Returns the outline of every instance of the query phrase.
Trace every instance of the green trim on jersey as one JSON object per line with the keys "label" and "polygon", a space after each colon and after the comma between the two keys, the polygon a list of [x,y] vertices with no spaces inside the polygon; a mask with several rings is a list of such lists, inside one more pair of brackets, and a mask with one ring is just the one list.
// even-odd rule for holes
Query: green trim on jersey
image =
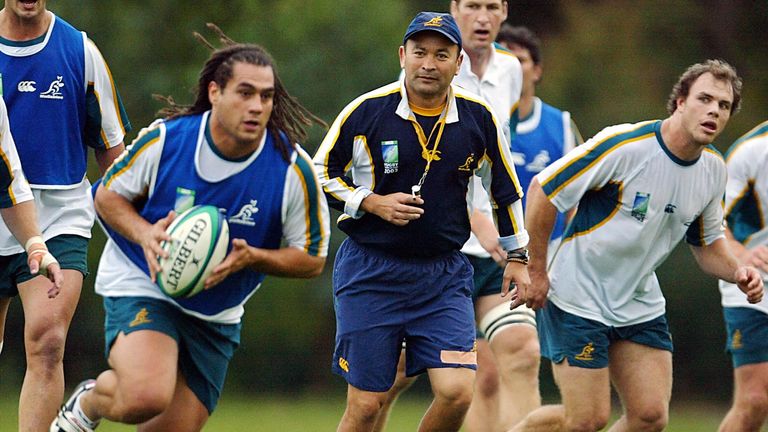
{"label": "green trim on jersey", "polygon": [[598,190],[593,190],[587,191],[579,202],[578,210],[574,216],[573,220],[564,234],[564,242],[576,236],[587,234],[605,223],[612,218],[621,207],[623,188],[623,183],[619,182],[610,182]]}
{"label": "green trim on jersey", "polygon": [[729,159],[732,154],[746,142],[754,139],[763,137],[768,136],[768,121],[765,121],[752,129],[744,135],[739,138],[730,146],[725,155],[725,160]]}
{"label": "green trim on jersey", "polygon": [[40,36],[33,39],[22,41],[15,41],[0,37],[0,44],[12,47],[27,47],[35,45],[43,42],[48,33],[46,29],[46,32]]}
{"label": "green trim on jersey", "polygon": [[158,141],[161,133],[160,128],[156,127],[136,139],[131,146],[127,154],[124,153],[106,172],[103,179],[103,185],[108,188],[112,180],[127,170],[134,162],[137,157],[147,148]]}
{"label": "green trim on jersey", "polygon": [[641,123],[638,128],[621,134],[611,136],[602,141],[595,144],[591,150],[587,151],[584,155],[568,164],[563,167],[553,175],[542,182],[542,187],[549,199],[569,183],[591,168],[609,154],[624,145],[646,138],[650,135],[655,134],[656,127],[662,123],[658,120],[649,122]]}
{"label": "green trim on jersey", "polygon": [[307,234],[307,243],[305,247],[305,251],[312,256],[318,256],[324,236],[322,232],[322,226],[321,221],[322,215],[321,210],[318,205],[318,197],[319,191],[313,179],[314,175],[313,165],[311,161],[302,157],[301,153],[297,152],[296,159],[294,166],[298,174],[302,179],[303,184],[306,204],[307,220],[309,223],[309,230]]}

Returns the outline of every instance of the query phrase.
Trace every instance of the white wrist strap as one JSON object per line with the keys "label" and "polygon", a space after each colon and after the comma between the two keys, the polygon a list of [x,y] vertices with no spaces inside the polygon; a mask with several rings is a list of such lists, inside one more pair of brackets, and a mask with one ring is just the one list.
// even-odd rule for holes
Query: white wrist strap
{"label": "white wrist strap", "polygon": [[29,254],[30,250],[30,247],[35,244],[42,244],[45,248],[45,243],[42,237],[38,235],[39,236],[34,236],[29,238],[26,243],[24,247],[26,252]]}
{"label": "white wrist strap", "polygon": [[48,268],[51,264],[58,263],[54,256],[50,254],[44,241],[41,236],[33,236],[25,243],[25,250],[30,258],[35,255],[42,254],[40,262],[39,275],[48,276]]}

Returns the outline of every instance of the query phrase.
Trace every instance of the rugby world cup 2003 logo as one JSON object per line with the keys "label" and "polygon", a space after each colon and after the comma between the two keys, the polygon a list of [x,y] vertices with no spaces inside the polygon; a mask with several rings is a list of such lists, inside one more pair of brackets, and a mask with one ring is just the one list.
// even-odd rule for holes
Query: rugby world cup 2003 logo
{"label": "rugby world cup 2003 logo", "polygon": [[631,216],[638,220],[638,221],[642,222],[646,219],[649,206],[650,194],[643,192],[637,192],[634,201],[631,213]]}
{"label": "rugby world cup 2003 logo", "polygon": [[384,173],[387,174],[397,173],[399,166],[399,159],[398,140],[390,140],[388,141],[382,141],[381,146],[382,156],[384,164]]}

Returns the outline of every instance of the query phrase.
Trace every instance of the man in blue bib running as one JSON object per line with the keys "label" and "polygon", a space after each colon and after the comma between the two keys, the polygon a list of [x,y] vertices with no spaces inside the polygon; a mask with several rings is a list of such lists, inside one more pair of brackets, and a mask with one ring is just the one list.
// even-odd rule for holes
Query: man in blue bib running
{"label": "man in blue bib running", "polygon": [[[299,278],[315,277],[323,270],[330,234],[327,204],[308,155],[296,142],[306,138],[305,128],[314,117],[287,93],[275,71],[271,57],[262,47],[248,44],[232,44],[213,52],[200,73],[195,104],[187,107],[172,105],[163,118],[146,127],[104,176],[95,196],[95,206],[110,236],[101,258],[95,291],[104,297],[106,348],[110,368],[94,379],[82,382],[61,409],[50,432],[88,432],[94,430],[102,418],[126,424],[139,424],[142,431],[200,431],[219,401],[231,357],[239,344],[244,304],[254,294],[267,274]],[[217,206],[228,220],[231,242],[230,252],[205,283],[205,290],[189,298],[167,297],[154,282],[160,268],[157,257],[166,255],[159,243],[170,238],[165,230],[176,214],[196,204]]]}

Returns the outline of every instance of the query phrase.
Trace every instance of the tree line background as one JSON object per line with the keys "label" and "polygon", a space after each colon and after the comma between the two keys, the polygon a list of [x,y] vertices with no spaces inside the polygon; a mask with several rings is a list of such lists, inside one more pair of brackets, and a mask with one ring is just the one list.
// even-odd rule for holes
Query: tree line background
{"label": "tree line background", "polygon": [[[217,23],[234,41],[261,43],[275,57],[278,73],[289,91],[316,114],[328,122],[354,97],[394,80],[400,71],[396,53],[408,22],[418,10],[448,11],[449,0],[232,0],[228,1],[50,0],[48,8],[89,34],[107,59],[134,129],[125,140],[129,143],[163,105],[152,98],[152,94],[171,95],[180,103],[191,103],[198,73],[209,53],[191,34],[196,30],[215,42],[215,35],[205,29],[205,22]],[[508,22],[531,27],[543,40],[544,78],[537,92],[545,101],[571,112],[586,140],[607,125],[666,117],[665,102],[675,80],[688,65],[710,58],[723,58],[735,66],[744,79],[742,112],[733,118],[715,146],[723,152],[739,136],[767,117],[768,85],[768,58],[765,54],[768,23],[768,2],[761,0],[527,0],[510,2]],[[309,281],[268,278],[246,307],[241,347],[231,364],[226,391],[246,394],[323,392],[343,396],[344,382],[329,372],[335,327],[330,279],[333,256],[344,235],[334,230],[331,254],[322,277]],[[686,247],[679,247],[658,273],[668,301],[668,316],[675,343],[675,398],[698,401],[728,401],[731,387],[730,363],[723,351],[724,334],[716,280],[701,274]],[[96,227],[89,251],[90,270],[68,341],[65,365],[69,385],[93,376],[105,368],[101,298],[93,292],[93,282],[104,237]],[[5,349],[0,358],[0,390],[18,393],[24,373],[23,318],[19,301],[14,301],[7,325]],[[313,154],[325,132],[316,126],[304,148]],[[542,373],[545,397],[557,397],[548,374]]]}

